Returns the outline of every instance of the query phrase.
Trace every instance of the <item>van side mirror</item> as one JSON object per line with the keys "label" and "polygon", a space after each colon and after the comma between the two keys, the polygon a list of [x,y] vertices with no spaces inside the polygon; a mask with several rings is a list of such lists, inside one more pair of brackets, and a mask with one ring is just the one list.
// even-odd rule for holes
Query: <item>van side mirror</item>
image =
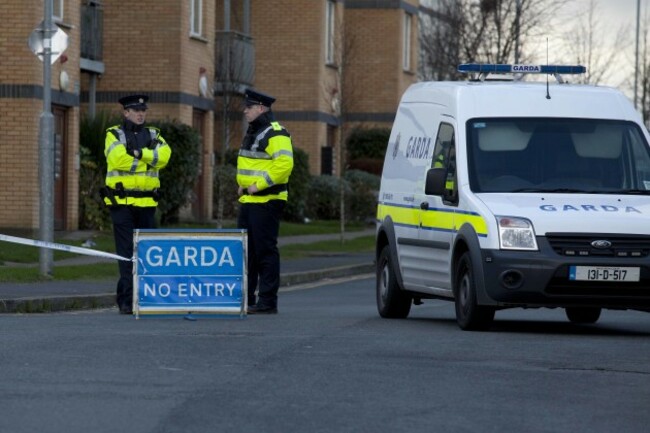
{"label": "van side mirror", "polygon": [[442,167],[438,168],[432,168],[427,171],[425,185],[425,195],[442,196],[445,194],[446,188],[447,170]]}

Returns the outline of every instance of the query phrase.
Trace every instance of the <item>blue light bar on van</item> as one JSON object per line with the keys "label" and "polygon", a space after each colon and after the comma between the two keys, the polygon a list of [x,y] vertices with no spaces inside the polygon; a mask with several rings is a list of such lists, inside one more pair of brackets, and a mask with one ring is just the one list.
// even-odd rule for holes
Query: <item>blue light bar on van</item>
{"label": "blue light bar on van", "polygon": [[465,73],[524,73],[528,74],[532,73],[541,74],[582,74],[586,72],[586,67],[579,65],[535,65],[517,64],[513,65],[505,64],[462,64],[458,66],[458,72]]}

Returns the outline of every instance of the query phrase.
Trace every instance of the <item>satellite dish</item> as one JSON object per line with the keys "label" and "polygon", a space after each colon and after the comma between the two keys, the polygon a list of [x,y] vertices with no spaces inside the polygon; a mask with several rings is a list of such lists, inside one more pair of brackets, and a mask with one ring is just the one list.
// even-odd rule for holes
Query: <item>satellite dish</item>
{"label": "satellite dish", "polygon": [[333,97],[330,102],[332,111],[335,115],[338,115],[340,110],[340,99],[337,97]]}
{"label": "satellite dish", "polygon": [[69,76],[67,72],[62,70],[59,76],[59,81],[60,89],[63,91],[68,91],[69,89]]}

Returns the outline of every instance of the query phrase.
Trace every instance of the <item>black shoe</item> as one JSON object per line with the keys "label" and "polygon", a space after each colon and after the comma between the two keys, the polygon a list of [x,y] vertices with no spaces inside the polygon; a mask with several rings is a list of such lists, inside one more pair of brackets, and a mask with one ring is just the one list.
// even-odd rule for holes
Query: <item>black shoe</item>
{"label": "black shoe", "polygon": [[131,306],[129,306],[123,305],[119,307],[119,310],[120,314],[131,315],[133,314],[133,311]]}
{"label": "black shoe", "polygon": [[247,312],[249,314],[277,314],[279,310],[275,307],[271,307],[260,305],[253,305],[248,307]]}

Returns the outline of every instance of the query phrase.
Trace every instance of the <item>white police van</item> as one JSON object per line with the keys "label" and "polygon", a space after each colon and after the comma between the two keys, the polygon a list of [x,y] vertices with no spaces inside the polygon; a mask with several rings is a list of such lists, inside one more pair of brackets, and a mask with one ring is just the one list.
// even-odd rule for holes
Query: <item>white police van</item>
{"label": "white police van", "polygon": [[[412,85],[401,99],[388,144],[378,200],[376,247],[378,312],[383,318],[407,318],[412,304],[421,304],[423,299],[441,298],[455,301],[456,319],[461,329],[488,329],[498,309],[514,307],[562,307],[571,322],[595,323],[604,309],[650,310],[650,136],[630,101],[616,89],[563,83],[562,74],[585,73],[583,66],[491,65],[460,65],[459,71],[476,74],[480,78],[464,82],[425,82]],[[554,74],[560,83],[484,80],[489,72]]]}

